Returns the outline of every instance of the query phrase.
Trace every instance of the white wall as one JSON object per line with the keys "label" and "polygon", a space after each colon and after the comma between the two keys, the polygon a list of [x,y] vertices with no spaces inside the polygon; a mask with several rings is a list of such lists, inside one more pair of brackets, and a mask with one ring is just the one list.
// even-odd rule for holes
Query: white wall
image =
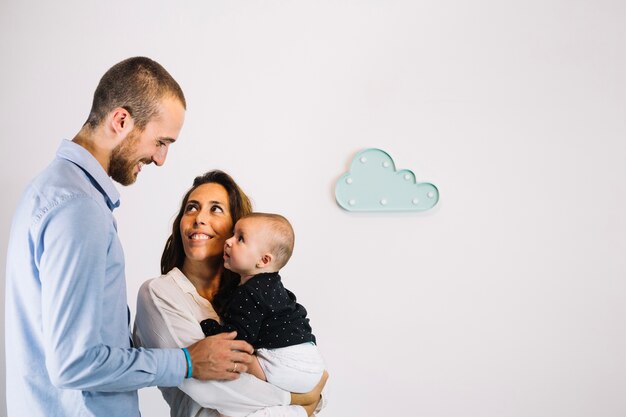
{"label": "white wall", "polygon": [[[132,55],[147,55],[162,63],[180,82],[188,99],[187,123],[164,168],[147,167],[136,185],[122,190],[122,207],[116,212],[125,249],[131,309],[140,283],[158,274],[161,249],[181,197],[195,175],[216,167],[229,171],[252,197],[260,210],[282,212],[292,220],[297,233],[296,255],[284,271],[285,282],[307,307],[331,374],[331,402],[324,416],[558,417],[626,416],[626,215],[626,3],[618,0],[467,1],[224,1],[60,2],[4,0],[0,4],[0,119],[3,162],[1,166],[0,263],[4,264],[11,217],[24,185],[51,160],[61,138],[72,138],[86,117],[97,80],[110,65]],[[399,168],[412,169],[420,180],[436,183],[442,193],[438,208],[425,214],[348,214],[334,203],[333,184],[357,151],[376,146],[390,153]],[[144,416],[165,417],[169,411],[155,388],[140,391]],[[0,408],[4,412],[4,380]]]}

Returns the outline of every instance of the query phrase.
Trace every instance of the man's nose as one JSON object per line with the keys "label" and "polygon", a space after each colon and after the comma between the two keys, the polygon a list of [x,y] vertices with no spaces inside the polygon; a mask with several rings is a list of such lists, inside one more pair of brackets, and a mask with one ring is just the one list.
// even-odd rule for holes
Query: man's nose
{"label": "man's nose", "polygon": [[169,145],[164,145],[166,146],[161,146],[157,148],[156,152],[154,153],[152,157],[152,161],[158,166],[162,166],[165,162],[167,155],[169,147]]}

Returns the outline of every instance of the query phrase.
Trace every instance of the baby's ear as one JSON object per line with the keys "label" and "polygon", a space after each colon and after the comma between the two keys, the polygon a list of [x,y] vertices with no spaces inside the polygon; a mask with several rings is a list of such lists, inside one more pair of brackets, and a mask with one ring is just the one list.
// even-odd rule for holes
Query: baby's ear
{"label": "baby's ear", "polygon": [[256,266],[259,268],[263,268],[268,266],[272,261],[273,260],[273,256],[271,253],[267,253],[263,255],[259,261],[258,261]]}

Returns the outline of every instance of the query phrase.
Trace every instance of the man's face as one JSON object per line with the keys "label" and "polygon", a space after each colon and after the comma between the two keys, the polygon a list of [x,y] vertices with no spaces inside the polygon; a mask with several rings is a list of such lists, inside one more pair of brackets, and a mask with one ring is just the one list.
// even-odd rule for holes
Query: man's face
{"label": "man's face", "polygon": [[108,173],[115,181],[125,186],[134,183],[143,166],[154,162],[158,167],[164,164],[170,144],[176,140],[184,122],[184,108],[178,99],[167,97],[161,100],[156,116],[150,120],[141,132],[136,126],[113,150],[110,157]]}

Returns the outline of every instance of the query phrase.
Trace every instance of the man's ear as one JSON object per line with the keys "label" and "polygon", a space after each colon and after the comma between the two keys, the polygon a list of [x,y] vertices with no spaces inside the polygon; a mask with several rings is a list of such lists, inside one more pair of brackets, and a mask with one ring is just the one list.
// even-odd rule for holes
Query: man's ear
{"label": "man's ear", "polygon": [[133,130],[134,126],[134,120],[131,115],[129,111],[122,107],[118,107],[111,111],[109,118],[109,125],[111,130],[118,136],[125,137]]}
{"label": "man's ear", "polygon": [[256,266],[259,268],[263,268],[267,266],[271,263],[273,259],[273,255],[270,253],[265,253],[257,263]]}

